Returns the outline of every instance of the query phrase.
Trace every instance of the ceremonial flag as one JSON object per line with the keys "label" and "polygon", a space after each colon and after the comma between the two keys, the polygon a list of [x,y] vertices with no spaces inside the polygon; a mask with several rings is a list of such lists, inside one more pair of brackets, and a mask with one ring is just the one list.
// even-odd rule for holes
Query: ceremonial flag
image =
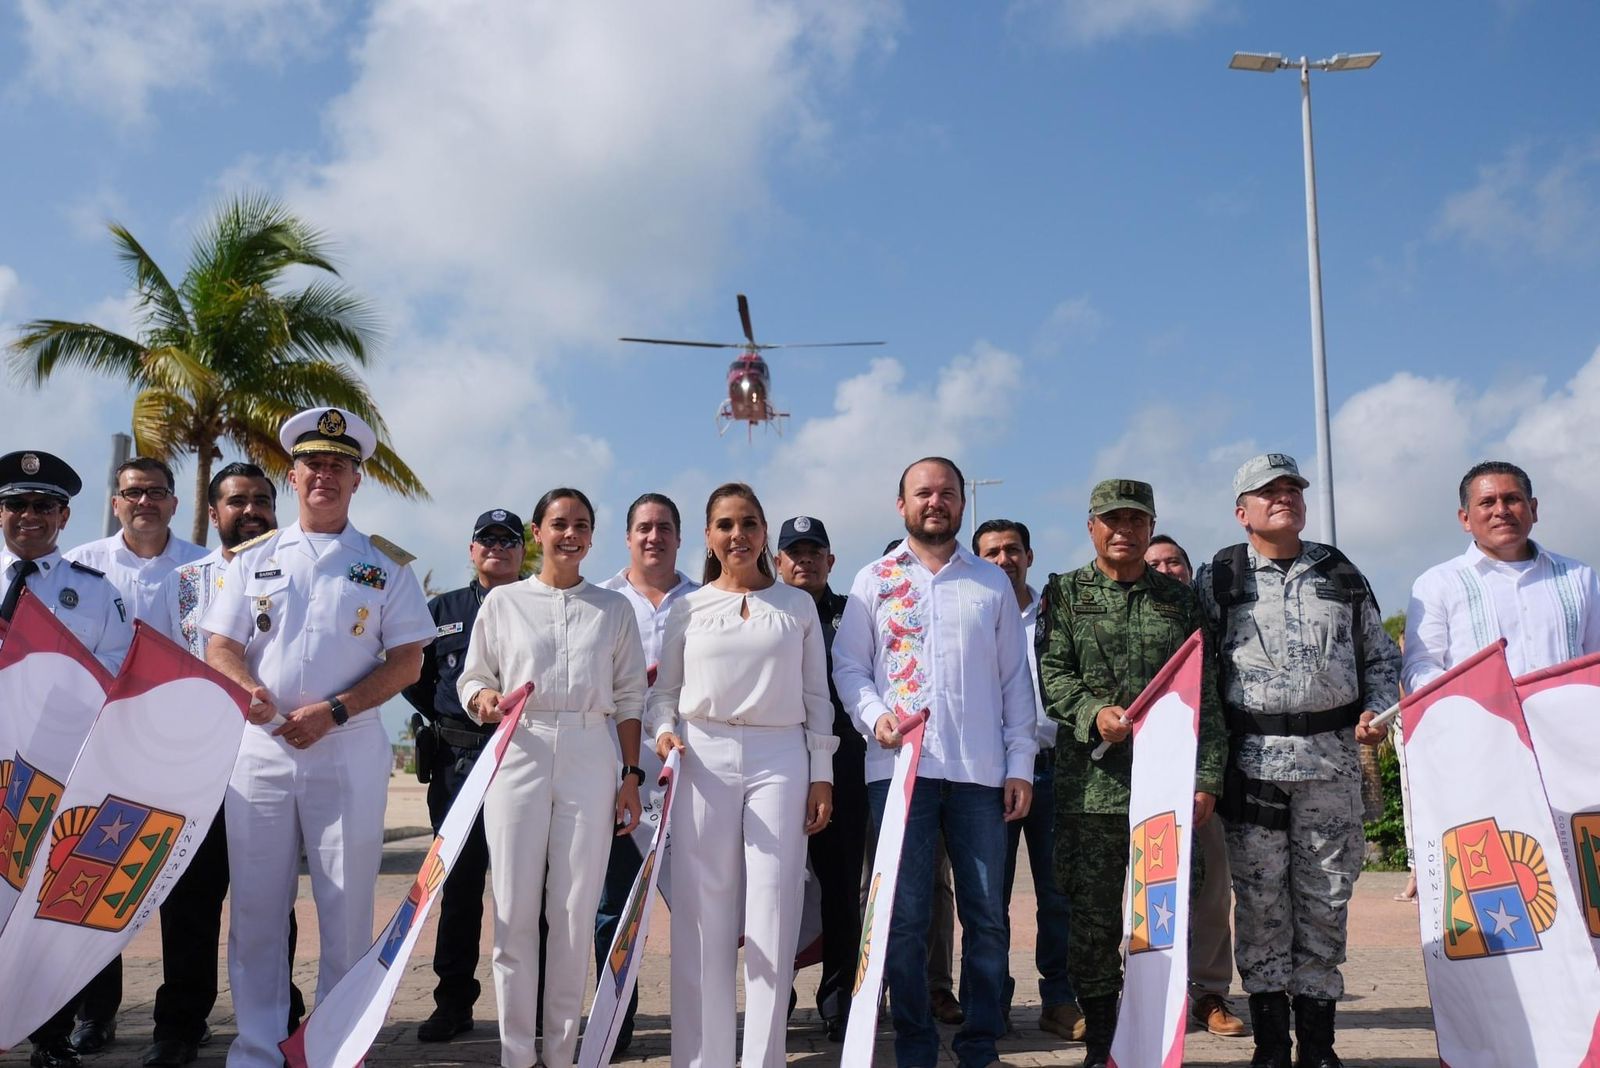
{"label": "ceremonial flag", "polygon": [[579,1068],[600,1068],[609,1064],[636,983],[638,970],[648,938],[651,910],[665,856],[680,753],[676,749],[670,752],[659,777],[660,793],[659,812],[650,814],[655,823],[652,839],[630,893],[598,982],[596,994],[584,1031],[578,1059]]}
{"label": "ceremonial flag", "polygon": [[1600,972],[1569,880],[1549,866],[1559,862],[1560,847],[1526,722],[1507,666],[1502,639],[1401,701],[1417,862],[1422,948],[1441,1062],[1454,1068],[1504,1068],[1509,1065],[1600,1066]]}
{"label": "ceremonial flag", "polygon": [[[187,866],[222,803],[245,724],[248,694],[155,630],[139,622],[131,648],[61,792],[48,841],[36,855],[17,904],[0,934],[0,960],[10,964],[0,975],[0,1049],[12,1047],[53,1014],[119,953],[150,918]],[[26,621],[13,627],[2,655],[9,655],[30,629]]]}
{"label": "ceremonial flag", "polygon": [[1180,1068],[1183,1057],[1187,1001],[1189,887],[1202,662],[1202,636],[1198,630],[1184,642],[1124,714],[1131,727],[1132,762],[1129,809],[1130,850],[1124,912],[1125,980],[1109,1062],[1115,1068]]}
{"label": "ceremonial flag", "polygon": [[870,1066],[873,1060],[880,996],[889,938],[889,930],[906,825],[922,747],[923,730],[930,711],[925,708],[912,715],[901,717],[897,728],[903,740],[897,752],[880,829],[862,927],[862,937],[841,1063],[853,1066]]}
{"label": "ceremonial flag", "polygon": [[67,628],[28,591],[19,599],[6,642],[0,648],[0,929],[5,924],[22,891],[31,866],[49,840],[49,829],[61,803],[62,791],[90,729],[105,702],[111,676]]}
{"label": "ceremonial flag", "polygon": [[533,684],[527,683],[500,698],[504,717],[456,795],[406,897],[369,950],[316,1005],[297,1030],[279,1045],[287,1064],[294,1068],[349,1068],[361,1064],[386,1017],[420,931],[480,811],[485,794],[502,760]]}
{"label": "ceremonial flag", "polygon": [[1600,652],[1517,679],[1516,688],[1520,698],[1562,849],[1592,948],[1600,958],[1600,772],[1600,656]]}

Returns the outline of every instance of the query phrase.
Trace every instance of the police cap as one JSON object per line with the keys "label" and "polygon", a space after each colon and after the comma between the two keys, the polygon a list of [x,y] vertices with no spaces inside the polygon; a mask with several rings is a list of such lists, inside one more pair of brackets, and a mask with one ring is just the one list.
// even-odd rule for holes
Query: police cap
{"label": "police cap", "polygon": [[47,452],[29,450],[9,453],[0,457],[0,499],[26,493],[44,494],[66,501],[81,491],[82,485],[81,478],[66,462]]}
{"label": "police cap", "polygon": [[473,526],[473,536],[477,537],[489,529],[500,527],[520,538],[524,536],[524,524],[519,516],[508,510],[496,508],[485,512],[478,516]]}
{"label": "police cap", "polygon": [[811,541],[826,549],[831,547],[826,529],[821,520],[803,515],[786,520],[781,527],[778,543],[778,551],[783,552],[792,545],[801,541]]}

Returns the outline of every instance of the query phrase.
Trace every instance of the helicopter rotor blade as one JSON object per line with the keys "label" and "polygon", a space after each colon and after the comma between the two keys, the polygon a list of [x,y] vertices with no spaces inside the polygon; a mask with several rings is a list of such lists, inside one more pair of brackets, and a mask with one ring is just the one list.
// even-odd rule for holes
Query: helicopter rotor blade
{"label": "helicopter rotor blade", "polygon": [[717,343],[698,341],[650,338],[622,337],[620,341],[628,342],[667,345],[710,348],[737,349],[744,349],[750,347],[742,343]]}
{"label": "helicopter rotor blade", "polygon": [[758,343],[754,340],[747,296],[741,293],[736,296],[744,334],[751,347],[756,347]]}
{"label": "helicopter rotor blade", "polygon": [[815,343],[778,343],[763,345],[762,348],[780,349],[833,347],[846,347],[879,346],[887,343],[882,341],[852,341],[850,342]]}

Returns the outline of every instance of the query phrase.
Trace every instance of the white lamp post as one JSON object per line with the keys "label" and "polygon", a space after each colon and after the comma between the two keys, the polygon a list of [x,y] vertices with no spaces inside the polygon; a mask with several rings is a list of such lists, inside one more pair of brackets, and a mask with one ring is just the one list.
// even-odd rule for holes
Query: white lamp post
{"label": "white lamp post", "polygon": [[1295,67],[1300,71],[1302,106],[1309,281],[1318,463],[1317,491],[1323,527],[1321,541],[1336,545],[1336,538],[1322,294],[1309,73],[1311,69],[1326,71],[1360,70],[1370,68],[1381,58],[1381,53],[1337,54],[1326,59],[1311,61],[1302,56],[1297,62],[1287,61],[1282,55],[1239,52],[1232,57],[1229,69],[1265,73]]}
{"label": "white lamp post", "polygon": [[966,485],[969,491],[967,505],[969,517],[969,541],[975,536],[977,524],[977,496],[979,487],[1002,484],[1003,479],[966,479]]}

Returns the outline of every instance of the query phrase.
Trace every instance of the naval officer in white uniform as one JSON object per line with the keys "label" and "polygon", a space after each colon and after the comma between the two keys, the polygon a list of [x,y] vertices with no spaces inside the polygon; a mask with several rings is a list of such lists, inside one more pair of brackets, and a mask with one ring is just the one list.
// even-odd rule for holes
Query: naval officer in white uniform
{"label": "naval officer in white uniform", "polygon": [[320,926],[319,1002],[370,946],[391,751],[377,708],[419,677],[423,648],[436,632],[409,555],[383,538],[362,534],[349,521],[349,502],[361,482],[361,463],[375,451],[376,434],[361,418],[339,409],[312,409],[285,422],[279,440],[293,458],[289,481],[299,500],[299,521],[238,547],[223,585],[200,623],[208,635],[207,662],[252,693],[247,726],[225,804],[231,884],[229,974],[239,1033],[227,1056],[230,1068],[279,1066],[289,1007],[288,916],[296,895],[300,849],[305,846]]}

